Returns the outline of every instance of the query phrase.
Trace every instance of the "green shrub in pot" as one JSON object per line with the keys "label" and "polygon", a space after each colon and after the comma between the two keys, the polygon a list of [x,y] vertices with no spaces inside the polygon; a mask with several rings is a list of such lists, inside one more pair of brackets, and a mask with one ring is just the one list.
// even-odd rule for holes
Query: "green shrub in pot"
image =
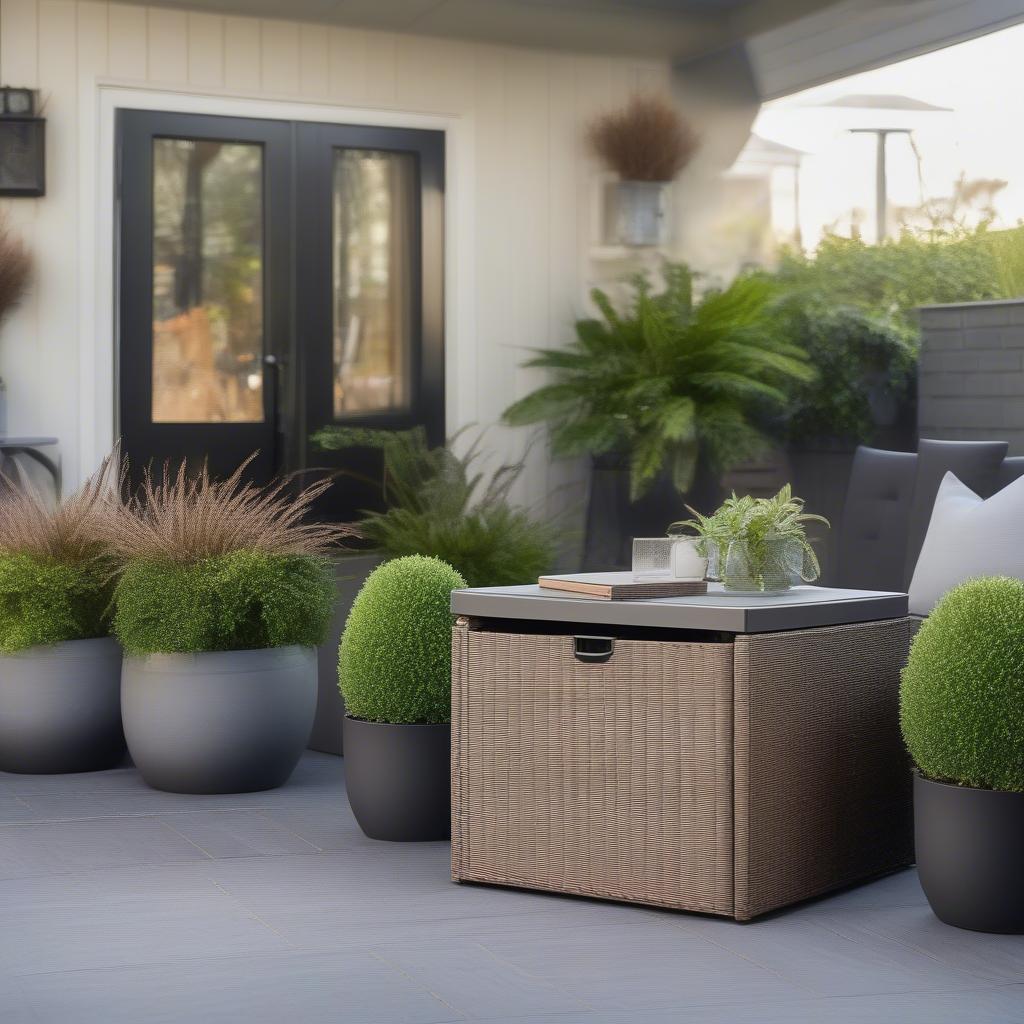
{"label": "green shrub in pot", "polygon": [[165,468],[163,478],[146,477],[142,488],[110,526],[109,543],[125,563],[115,588],[114,630],[125,648],[122,701],[128,747],[144,779],[156,788],[185,792],[237,792],[273,788],[288,779],[308,739],[316,702],[316,645],[324,639],[335,599],[334,574],[328,556],[349,528],[310,520],[310,507],[331,482],[323,481],[297,493],[284,482],[261,488],[245,481],[245,464],[224,482],[211,478],[205,468],[193,476],[183,463],[174,474]]}
{"label": "green shrub in pot", "polygon": [[936,914],[947,923],[979,931],[1024,932],[1024,879],[1019,868],[1024,859],[1024,582],[1003,576],[971,580],[951,590],[938,604],[916,635],[901,683],[900,720],[904,739],[918,770],[915,779],[915,824],[918,867],[923,887]]}
{"label": "green shrub in pot", "polygon": [[120,704],[121,649],[110,636],[110,604],[116,561],[104,539],[106,522],[118,503],[116,460],[107,458],[97,473],[69,498],[52,506],[36,492],[4,479],[0,496],[0,770],[45,773],[84,771],[113,767],[124,757]]}
{"label": "green shrub in pot", "polygon": [[457,569],[470,586],[501,586],[535,582],[537,577],[552,570],[559,533],[558,526],[511,501],[511,491],[523,472],[525,462],[504,463],[485,475],[481,466],[481,432],[472,443],[462,444],[462,431],[443,445],[431,447],[422,426],[404,432],[330,426],[314,434],[312,440],[326,450],[365,448],[379,450],[382,457],[382,495],[384,511],[364,511],[358,525],[361,536],[388,559],[417,554],[439,558]]}
{"label": "green shrub in pot", "polygon": [[440,839],[449,835],[449,794],[451,670],[451,591],[466,586],[463,576],[447,564],[433,557],[407,556],[382,564],[370,574],[353,604],[339,649],[339,684],[346,702],[344,742],[348,796],[358,822],[370,838],[397,840]]}

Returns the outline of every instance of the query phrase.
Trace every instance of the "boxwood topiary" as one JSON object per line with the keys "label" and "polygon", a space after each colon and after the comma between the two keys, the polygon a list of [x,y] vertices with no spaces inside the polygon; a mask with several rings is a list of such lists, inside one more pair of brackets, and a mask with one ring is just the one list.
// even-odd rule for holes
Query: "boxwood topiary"
{"label": "boxwood topiary", "polygon": [[449,609],[451,590],[467,586],[464,579],[455,569],[436,558],[414,555],[395,559],[376,568],[365,581],[351,609],[339,649],[339,683],[349,714],[357,718],[386,723],[445,723],[450,721],[450,661],[452,616]]}
{"label": "boxwood topiary", "polygon": [[1024,792],[1024,582],[1004,577],[971,580],[951,590],[939,603],[916,635],[908,663],[902,674],[900,717],[904,740],[920,771],[928,778],[980,788]]}
{"label": "boxwood topiary", "polygon": [[115,588],[114,631],[128,654],[254,649],[292,645],[315,646],[324,641],[335,598],[334,572],[328,560],[313,556],[278,554],[256,550],[241,550],[182,564],[166,560],[138,560],[127,563]]}

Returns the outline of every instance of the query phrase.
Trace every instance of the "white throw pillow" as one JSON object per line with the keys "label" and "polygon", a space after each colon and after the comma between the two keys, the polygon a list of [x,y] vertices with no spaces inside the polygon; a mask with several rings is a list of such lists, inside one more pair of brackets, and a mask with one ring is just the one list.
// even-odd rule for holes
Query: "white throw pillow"
{"label": "white throw pillow", "polygon": [[958,584],[972,578],[1002,575],[1024,580],[1024,477],[1019,478],[985,501],[950,472],[946,472],[938,490],[927,532],[909,589],[909,609],[911,614],[927,616],[945,593]]}

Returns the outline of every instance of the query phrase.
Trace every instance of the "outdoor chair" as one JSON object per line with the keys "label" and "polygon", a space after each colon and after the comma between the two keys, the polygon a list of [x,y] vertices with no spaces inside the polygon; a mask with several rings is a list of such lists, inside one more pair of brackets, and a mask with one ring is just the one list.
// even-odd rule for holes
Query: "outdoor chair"
{"label": "outdoor chair", "polygon": [[1024,474],[1024,457],[1006,457],[1008,443],[1000,441],[954,441],[921,439],[917,453],[893,452],[860,446],[855,455],[840,528],[838,573],[835,586],[857,589],[904,591],[909,586],[925,537],[939,485],[949,470],[982,498],[987,498]]}

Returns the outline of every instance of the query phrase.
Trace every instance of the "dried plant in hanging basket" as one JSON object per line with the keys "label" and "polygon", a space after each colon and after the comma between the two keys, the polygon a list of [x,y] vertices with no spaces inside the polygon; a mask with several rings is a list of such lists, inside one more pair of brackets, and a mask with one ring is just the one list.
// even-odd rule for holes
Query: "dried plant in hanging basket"
{"label": "dried plant in hanging basket", "polygon": [[27,289],[32,269],[31,258],[24,244],[12,230],[6,218],[0,218],[0,321],[6,318],[22,299]]}
{"label": "dried plant in hanging basket", "polygon": [[667,182],[673,180],[689,163],[699,147],[699,139],[695,131],[677,110],[669,98],[658,95],[637,95],[623,109],[598,116],[589,126],[587,137],[592,151],[624,181]]}

